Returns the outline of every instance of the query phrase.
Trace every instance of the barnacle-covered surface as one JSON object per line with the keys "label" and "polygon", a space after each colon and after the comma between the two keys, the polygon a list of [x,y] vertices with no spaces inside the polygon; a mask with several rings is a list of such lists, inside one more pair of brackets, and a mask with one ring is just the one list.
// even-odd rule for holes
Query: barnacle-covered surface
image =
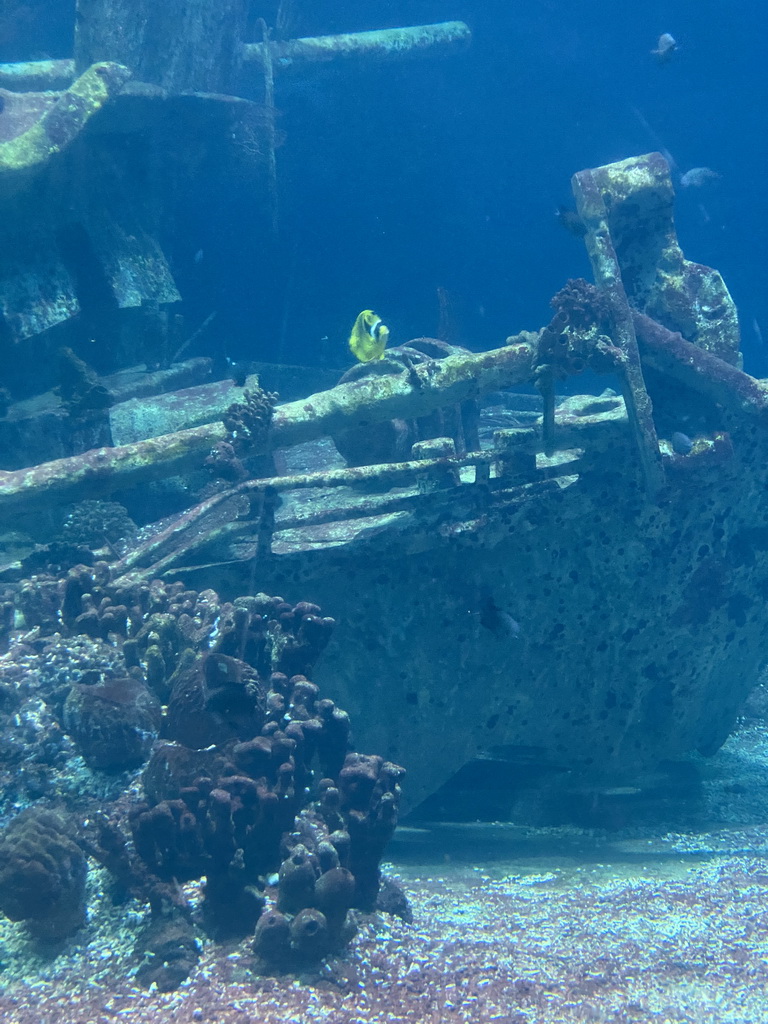
{"label": "barnacle-covered surface", "polygon": [[[661,758],[675,758],[685,749],[714,750],[724,738],[760,666],[766,636],[756,590],[765,571],[762,552],[752,543],[762,498],[728,454],[728,440],[711,438],[696,449],[697,483],[688,475],[691,456],[665,455],[673,485],[660,506],[646,503],[637,480],[627,473],[634,460],[622,400],[611,394],[568,400],[557,415],[559,436],[574,438],[554,461],[523,459],[524,437],[518,434],[518,461],[511,460],[509,482],[481,495],[470,485],[442,488],[415,501],[416,488],[357,498],[344,519],[321,516],[327,496],[317,495],[304,523],[290,524],[292,494],[276,519],[273,562],[264,566],[281,587],[297,577],[319,603],[336,608],[339,627],[317,673],[349,709],[373,691],[379,711],[360,723],[369,746],[396,760],[415,762],[406,797],[417,804],[452,758],[463,764],[481,750],[503,748],[508,755],[549,764],[555,773],[565,767],[629,774]],[[514,640],[497,635],[482,622],[480,593],[483,583],[491,588],[494,602],[520,624]],[[728,666],[720,677],[717,651],[729,650]],[[501,407],[494,407],[495,424],[503,422]],[[511,410],[506,420],[512,430],[516,415]]]}
{"label": "barnacle-covered surface", "polygon": [[[632,305],[727,362],[740,365],[740,333],[736,307],[719,272],[685,259],[675,231],[673,216],[674,192],[667,160],[660,153],[652,153],[611,164],[593,171],[582,172],[574,177],[574,188],[580,215],[586,224],[601,223],[610,235],[620,267],[623,284]],[[601,254],[594,250],[591,254],[596,278],[600,277]],[[596,188],[591,196],[584,179],[593,174]]]}

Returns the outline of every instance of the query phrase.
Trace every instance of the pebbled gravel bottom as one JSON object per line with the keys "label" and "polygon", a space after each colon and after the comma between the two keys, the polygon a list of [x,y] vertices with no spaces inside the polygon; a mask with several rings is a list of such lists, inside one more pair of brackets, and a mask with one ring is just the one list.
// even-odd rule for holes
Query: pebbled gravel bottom
{"label": "pebbled gravel bottom", "polygon": [[328,1021],[332,1024],[451,1024],[539,1024],[581,1022],[680,1024],[755,1024],[768,1020],[768,856],[696,856],[681,840],[669,840],[666,858],[650,847],[644,864],[641,850],[620,864],[560,864],[543,871],[496,860],[491,870],[451,862],[428,876],[418,867],[401,865],[396,871],[412,902],[415,921],[410,925],[384,916],[367,918],[348,953],[310,977],[259,977],[252,973],[248,942],[229,947],[205,945],[198,970],[175,993],[146,992],[132,986],[132,942],[143,919],[139,909],[105,908],[97,900],[98,872],[94,872],[94,910],[88,928],[54,957],[34,948],[20,927],[4,921],[0,927],[0,1020],[5,1024],[150,1024],[199,1022],[249,1024]]}

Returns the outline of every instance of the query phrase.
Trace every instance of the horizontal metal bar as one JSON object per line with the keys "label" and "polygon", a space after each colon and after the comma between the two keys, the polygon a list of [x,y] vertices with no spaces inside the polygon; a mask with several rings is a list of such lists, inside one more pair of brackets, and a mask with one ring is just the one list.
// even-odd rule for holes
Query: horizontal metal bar
{"label": "horizontal metal bar", "polygon": [[[470,43],[471,33],[465,22],[454,21],[437,24],[295,39],[286,41],[269,41],[272,68],[277,74],[310,64],[327,63],[342,60],[389,61],[429,54],[453,52],[464,48]],[[263,67],[265,62],[265,43],[244,44],[243,57],[245,62],[251,62]]]}

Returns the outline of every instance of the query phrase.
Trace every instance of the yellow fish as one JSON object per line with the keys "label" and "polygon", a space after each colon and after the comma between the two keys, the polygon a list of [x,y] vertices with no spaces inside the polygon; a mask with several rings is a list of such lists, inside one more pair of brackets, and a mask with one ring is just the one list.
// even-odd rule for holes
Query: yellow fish
{"label": "yellow fish", "polygon": [[366,362],[381,359],[385,350],[389,335],[389,329],[375,312],[371,310],[363,310],[358,316],[351,331],[348,342],[349,348],[353,355],[361,362]]}

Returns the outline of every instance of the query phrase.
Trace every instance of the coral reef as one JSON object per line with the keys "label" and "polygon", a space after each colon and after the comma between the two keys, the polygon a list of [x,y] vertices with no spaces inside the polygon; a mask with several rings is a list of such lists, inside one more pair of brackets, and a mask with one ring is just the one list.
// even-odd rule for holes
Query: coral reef
{"label": "coral reef", "polygon": [[64,820],[52,811],[32,809],[18,815],[0,838],[0,909],[13,921],[24,921],[31,935],[44,940],[62,939],[78,929],[85,921],[85,906],[86,858],[73,838]]}
{"label": "coral reef", "polygon": [[291,969],[317,959],[345,945],[356,932],[356,920],[350,912],[355,907],[369,912],[376,907],[380,880],[379,865],[384,847],[391,837],[396,824],[399,786],[404,770],[379,758],[349,753],[338,776],[338,785],[328,778],[320,781],[320,800],[300,814],[295,831],[282,843],[283,858],[279,871],[275,903],[263,913],[256,927],[254,951],[268,965]]}
{"label": "coral reef", "polygon": [[242,455],[251,452],[261,453],[266,446],[274,408],[278,397],[276,393],[268,392],[257,386],[247,387],[242,401],[234,403],[226,412],[222,418],[227,434],[228,442],[232,444],[237,454]]}
{"label": "coral reef", "polygon": [[134,535],[138,529],[124,506],[118,502],[97,500],[85,500],[78,503],[68,512],[61,531],[62,538],[69,544],[83,546],[95,551],[105,545],[113,545]]}
{"label": "coral reef", "polygon": [[141,681],[130,678],[110,679],[91,684],[74,683],[64,705],[62,725],[76,741],[87,763],[94,768],[110,770],[125,769],[143,764],[149,755],[153,744],[159,733],[161,718],[160,702]]}
{"label": "coral reef", "polygon": [[563,288],[552,297],[550,304],[555,311],[561,311],[567,316],[570,329],[574,332],[584,333],[595,331],[599,334],[608,334],[610,330],[610,310],[603,292],[582,278],[568,280]]}
{"label": "coral reef", "polygon": [[[158,746],[144,773],[148,800],[131,811],[131,825],[137,854],[153,874],[164,880],[206,877],[204,911],[210,930],[216,935],[246,935],[264,910],[264,877],[278,870],[276,908],[268,911],[257,929],[256,950],[265,961],[283,966],[309,958],[309,939],[296,940],[296,930],[311,919],[306,913],[294,927],[293,918],[305,911],[316,911],[306,931],[322,930],[313,947],[319,956],[349,940],[355,929],[346,912],[352,907],[373,910],[378,889],[380,858],[396,824],[401,769],[378,759],[349,753],[349,719],[304,677],[272,673],[265,701],[259,703],[263,724],[253,739],[220,743],[212,753],[203,728],[196,733],[197,751],[172,742]],[[294,930],[282,945],[276,938],[276,912],[283,915]]]}
{"label": "coral reef", "polygon": [[[0,716],[34,723],[17,742],[0,745],[0,769],[9,774],[21,764],[45,765],[52,786],[74,811],[90,820],[77,842],[110,872],[118,891],[150,905],[151,919],[137,940],[141,982],[166,991],[176,987],[192,970],[199,954],[190,905],[178,884],[202,880],[202,921],[213,938],[243,937],[255,932],[256,961],[264,969],[301,967],[343,947],[356,934],[355,910],[372,911],[377,900],[380,859],[396,825],[402,769],[379,758],[350,752],[350,719],[306,677],[328,641],[334,624],[317,605],[260,594],[223,602],[213,590],[197,592],[180,584],[113,582],[107,563],[79,564],[59,574],[45,572],[10,586],[5,601],[19,626],[0,665]],[[84,856],[50,812],[34,810],[15,817],[0,839],[8,863],[0,895],[9,917],[28,920],[37,934],[62,935],[82,924],[75,911],[77,882],[84,883]],[[139,800],[125,795],[126,777],[116,777],[114,805],[88,800],[91,782],[61,784],[76,749],[90,771],[119,773],[146,764]],[[50,890],[60,892],[53,922],[43,922],[22,885],[24,874],[16,850],[33,860],[37,849]],[[51,792],[23,793],[27,802]]]}
{"label": "coral reef", "polygon": [[609,336],[611,327],[610,312],[604,294],[583,279],[571,279],[550,301],[555,313],[551,322],[539,333],[534,360],[534,376],[539,383],[543,375],[552,375],[557,379],[581,373],[588,367],[599,373],[614,372],[617,364]]}
{"label": "coral reef", "polygon": [[221,441],[214,445],[204,462],[205,467],[216,477],[231,483],[238,483],[247,478],[248,472],[243,463],[238,457],[233,444],[228,441]]}

